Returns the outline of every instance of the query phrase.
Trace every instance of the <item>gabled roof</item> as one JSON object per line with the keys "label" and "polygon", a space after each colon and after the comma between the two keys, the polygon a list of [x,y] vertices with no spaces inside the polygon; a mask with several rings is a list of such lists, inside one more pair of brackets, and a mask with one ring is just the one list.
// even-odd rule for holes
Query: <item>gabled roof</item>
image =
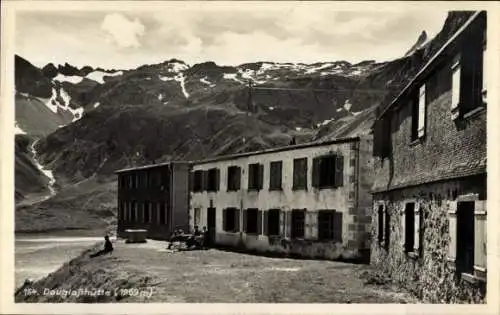
{"label": "gabled roof", "polygon": [[421,83],[425,78],[434,68],[445,55],[456,43],[470,26],[480,17],[482,11],[477,11],[458,29],[432,57],[424,66],[389,105],[384,109],[376,119],[378,120],[385,115],[388,111],[399,103],[401,99],[402,99],[410,93],[416,85]]}

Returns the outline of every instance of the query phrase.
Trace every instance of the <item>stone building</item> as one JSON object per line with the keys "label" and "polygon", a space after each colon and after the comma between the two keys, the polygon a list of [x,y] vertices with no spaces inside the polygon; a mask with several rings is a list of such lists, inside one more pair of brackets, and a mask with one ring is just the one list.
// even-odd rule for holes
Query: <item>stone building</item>
{"label": "stone building", "polygon": [[116,171],[118,178],[118,218],[117,235],[123,238],[125,229],[147,229],[149,238],[168,239],[174,229],[182,229],[186,232],[188,231],[189,175],[190,164],[186,162],[171,162]]}
{"label": "stone building", "polygon": [[374,126],[374,160],[373,211],[371,263],[413,291],[426,301],[436,302],[473,301],[484,301],[486,285],[486,176],[486,58],[486,12],[477,12],[471,16],[430,60],[400,94],[378,117]]}
{"label": "stone building", "polygon": [[332,259],[360,259],[369,254],[369,236],[371,204],[370,188],[372,184],[371,169],[371,137],[361,138],[346,138],[326,142],[301,144],[255,152],[225,156],[193,163],[191,173],[190,226],[207,227],[213,242],[220,246],[235,247],[252,251],[286,253],[292,255]]}

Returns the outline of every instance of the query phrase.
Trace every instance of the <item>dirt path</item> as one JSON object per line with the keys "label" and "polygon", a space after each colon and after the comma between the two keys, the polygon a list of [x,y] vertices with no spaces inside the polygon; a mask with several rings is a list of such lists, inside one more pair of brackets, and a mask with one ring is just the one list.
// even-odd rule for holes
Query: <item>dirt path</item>
{"label": "dirt path", "polygon": [[[149,241],[145,244],[125,244],[119,241],[113,254],[92,259],[87,258],[88,254],[36,284],[35,288],[40,292],[45,288],[62,289],[102,289],[114,292],[113,297],[99,299],[103,302],[190,302],[235,303],[239,302],[270,303],[282,302],[295,303],[409,303],[414,302],[409,296],[387,287],[366,285],[359,276],[370,268],[364,265],[355,265],[337,262],[271,258],[217,250],[174,252],[166,251],[164,242]],[[75,302],[89,301],[90,298],[74,297],[61,298],[45,296],[27,297],[21,293],[16,296],[16,301]]]}

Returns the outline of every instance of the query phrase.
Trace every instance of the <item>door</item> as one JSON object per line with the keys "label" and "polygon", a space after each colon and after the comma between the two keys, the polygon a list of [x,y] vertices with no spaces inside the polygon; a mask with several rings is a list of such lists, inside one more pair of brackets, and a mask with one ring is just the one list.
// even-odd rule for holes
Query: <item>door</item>
{"label": "door", "polygon": [[209,236],[209,240],[210,244],[214,244],[215,242],[216,228],[216,208],[210,207],[207,210],[207,228]]}

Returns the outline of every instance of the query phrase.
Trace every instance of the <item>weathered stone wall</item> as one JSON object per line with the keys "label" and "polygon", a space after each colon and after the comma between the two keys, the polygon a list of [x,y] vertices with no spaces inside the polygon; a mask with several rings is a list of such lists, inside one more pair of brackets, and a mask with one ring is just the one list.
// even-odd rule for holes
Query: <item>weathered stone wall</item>
{"label": "weathered stone wall", "polygon": [[[448,255],[451,237],[449,227],[449,210],[459,195],[477,194],[480,200],[486,200],[486,177],[484,173],[483,175],[456,180],[413,187],[374,195],[372,234],[371,264],[404,286],[424,301],[434,303],[485,302],[485,283],[481,281],[472,284],[464,280],[456,271],[453,262],[448,261]],[[402,213],[405,207],[405,203],[413,201],[419,204],[420,214],[423,218],[421,228],[422,245],[420,257],[410,257],[404,250],[404,232],[402,222]],[[385,249],[383,244],[379,244],[377,237],[378,233],[378,208],[380,204],[385,205],[385,209],[390,215],[390,231],[389,244]]]}
{"label": "weathered stone wall", "polygon": [[385,157],[378,156],[374,159],[375,179],[373,187],[373,191],[381,191],[391,188],[398,188],[410,185],[422,184],[429,181],[455,177],[467,176],[483,172],[486,167],[486,111],[483,110],[470,117],[453,120],[451,112],[451,61],[444,64],[431,76],[426,80],[426,91],[427,99],[425,137],[421,140],[413,142],[411,138],[412,122],[411,99],[402,100],[402,105],[387,113],[384,122],[391,130],[384,136],[378,133],[375,142],[378,146],[384,143],[389,147]]}

